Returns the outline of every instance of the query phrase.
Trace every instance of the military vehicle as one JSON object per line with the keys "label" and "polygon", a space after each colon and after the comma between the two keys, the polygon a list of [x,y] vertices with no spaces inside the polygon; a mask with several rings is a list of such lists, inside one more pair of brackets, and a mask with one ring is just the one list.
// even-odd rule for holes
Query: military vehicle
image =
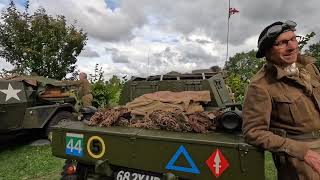
{"label": "military vehicle", "polygon": [[0,140],[3,141],[19,135],[31,132],[38,132],[45,136],[48,136],[52,126],[63,121],[70,121],[74,117],[72,113],[75,112],[75,105],[77,102],[75,96],[71,96],[70,93],[65,92],[68,86],[64,83],[51,79],[38,76],[21,76],[17,77],[13,77],[0,79]]}
{"label": "military vehicle", "polygon": [[146,78],[133,78],[125,83],[119,104],[125,104],[144,94],[160,91],[192,91],[209,90],[211,95],[211,101],[204,106],[206,111],[216,108],[221,108],[225,110],[219,119],[219,125],[216,131],[203,134],[197,133],[189,133],[115,126],[111,127],[93,127],[79,121],[65,125],[58,125],[53,128],[52,152],[54,156],[66,159],[62,174],[62,179],[103,179],[126,180],[172,180],[179,179],[202,180],[217,179],[226,180],[241,179],[250,180],[265,179],[264,170],[264,152],[245,143],[240,131],[241,121],[241,105],[232,103],[221,73],[208,72],[204,73],[198,72],[190,74],[171,73],[164,75],[151,76]]}

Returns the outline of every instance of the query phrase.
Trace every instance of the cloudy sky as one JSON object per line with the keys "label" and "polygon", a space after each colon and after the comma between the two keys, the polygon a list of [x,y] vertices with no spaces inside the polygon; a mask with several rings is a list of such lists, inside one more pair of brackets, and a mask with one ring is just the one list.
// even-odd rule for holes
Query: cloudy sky
{"label": "cloudy sky", "polygon": [[[76,25],[88,33],[89,39],[85,48],[78,58],[78,69],[88,73],[92,72],[96,63],[102,66],[106,76],[117,75],[143,76],[166,73],[171,71],[190,72],[195,69],[206,68],[216,65],[223,67],[226,57],[226,46],[228,7],[228,0],[98,0],[30,0],[30,10],[32,11],[43,6],[50,14],[54,15],[64,14],[70,23],[77,21]],[[293,20],[297,22],[297,31],[298,35],[304,35],[313,31],[317,34],[313,41],[318,41],[320,37],[319,9],[320,5],[320,0],[308,0],[303,2],[299,0],[255,0],[231,0],[231,6],[241,11],[230,18],[229,53],[230,57],[238,52],[248,51],[256,48],[257,37],[265,26],[275,21]],[[5,8],[8,4],[8,0],[0,0],[0,9]],[[3,59],[0,63],[0,68],[11,68]],[[19,5],[23,5],[25,0],[14,0]]]}

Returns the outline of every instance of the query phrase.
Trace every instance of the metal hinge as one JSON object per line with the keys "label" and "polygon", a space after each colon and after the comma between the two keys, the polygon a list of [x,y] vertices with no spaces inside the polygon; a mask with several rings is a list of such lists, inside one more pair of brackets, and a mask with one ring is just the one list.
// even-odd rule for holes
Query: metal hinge
{"label": "metal hinge", "polygon": [[240,163],[240,167],[242,172],[246,172],[247,170],[247,166],[248,164],[246,163],[249,163],[249,160],[247,156],[249,152],[249,145],[247,144],[239,144],[238,147],[239,153]]}

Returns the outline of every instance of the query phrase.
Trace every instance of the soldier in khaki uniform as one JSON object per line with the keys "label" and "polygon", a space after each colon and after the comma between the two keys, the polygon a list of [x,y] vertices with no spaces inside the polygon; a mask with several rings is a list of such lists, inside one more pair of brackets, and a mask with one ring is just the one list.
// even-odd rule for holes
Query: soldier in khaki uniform
{"label": "soldier in khaki uniform", "polygon": [[278,171],[278,179],[282,180],[286,179],[295,180],[320,180],[320,111],[320,75],[318,70],[313,63],[315,62],[315,58],[300,55],[299,51],[297,38],[294,32],[295,31],[296,23],[292,21],[276,22],[266,27],[259,36],[257,58],[266,57],[266,64],[253,78],[247,90],[244,103],[243,116],[243,131],[245,139],[250,144],[261,147],[272,152],[274,161]]}
{"label": "soldier in khaki uniform", "polygon": [[81,97],[82,103],[84,107],[91,106],[92,106],[92,103],[93,97],[91,93],[91,86],[88,80],[87,79],[87,74],[82,72],[81,72],[79,76],[80,81],[80,85],[79,96]]}

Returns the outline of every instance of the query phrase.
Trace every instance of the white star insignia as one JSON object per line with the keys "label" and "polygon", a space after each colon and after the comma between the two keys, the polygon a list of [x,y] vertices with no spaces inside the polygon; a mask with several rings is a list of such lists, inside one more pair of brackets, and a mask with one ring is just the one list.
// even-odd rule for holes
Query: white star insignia
{"label": "white star insignia", "polygon": [[13,89],[10,83],[9,82],[8,88],[7,90],[3,89],[5,90],[0,90],[2,93],[6,94],[6,100],[4,101],[7,101],[12,98],[14,98],[20,101],[20,99],[17,94],[22,90],[17,89]]}

